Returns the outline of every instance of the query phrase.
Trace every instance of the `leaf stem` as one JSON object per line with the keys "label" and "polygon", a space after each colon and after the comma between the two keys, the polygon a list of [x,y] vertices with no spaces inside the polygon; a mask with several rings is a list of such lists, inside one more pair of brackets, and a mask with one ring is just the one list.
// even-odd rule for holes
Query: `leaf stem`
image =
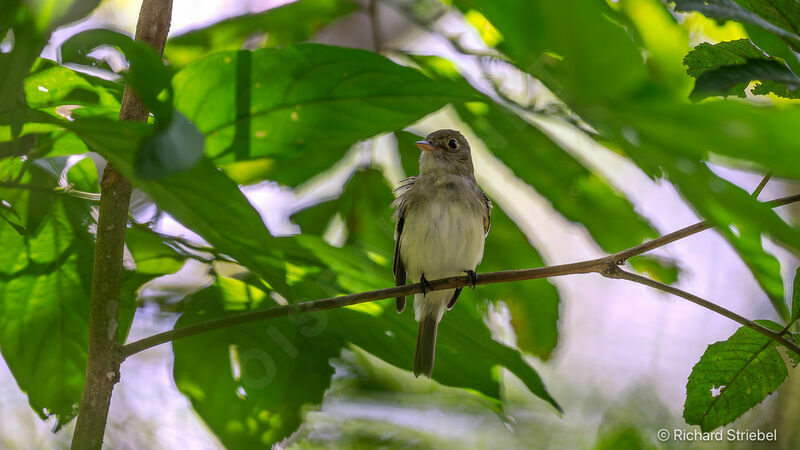
{"label": "leaf stem", "polygon": [[[123,346],[120,353],[120,362],[131,355],[164,343],[198,334],[251,322],[308,312],[332,309],[356,304],[414,294],[421,292],[422,286],[418,283],[287,305],[283,305],[265,309],[235,314],[159,333]],[[535,268],[503,271],[479,274],[476,284],[480,285],[545,278],[568,275],[592,273],[598,273],[608,276],[617,273],[618,267],[628,258],[668,244],[712,227],[706,220],[637,246],[600,258],[572,263]],[[686,298],[684,294],[692,297],[687,299],[762,333],[763,327],[735,313],[704,299],[646,278],[634,280],[640,282],[662,290],[662,286],[668,288],[670,293]],[[430,281],[431,290],[454,289],[472,284],[468,276],[459,276]],[[800,201],[800,193],[763,203],[773,208]],[[764,334],[800,354],[800,348],[778,333],[768,330],[769,334]],[[639,275],[629,274],[635,278]]]}

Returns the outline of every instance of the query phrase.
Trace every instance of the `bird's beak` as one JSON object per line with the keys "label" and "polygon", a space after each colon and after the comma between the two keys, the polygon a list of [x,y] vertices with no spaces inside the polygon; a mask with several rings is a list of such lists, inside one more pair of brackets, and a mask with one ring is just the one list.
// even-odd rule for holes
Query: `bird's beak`
{"label": "bird's beak", "polygon": [[438,149],[429,142],[425,140],[421,140],[421,141],[414,142],[416,146],[423,151],[438,151]]}

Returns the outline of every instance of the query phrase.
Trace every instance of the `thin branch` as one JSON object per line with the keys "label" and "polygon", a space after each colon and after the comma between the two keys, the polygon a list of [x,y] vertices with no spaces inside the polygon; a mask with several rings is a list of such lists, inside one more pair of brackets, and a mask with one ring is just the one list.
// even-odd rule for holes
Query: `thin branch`
{"label": "thin branch", "polygon": [[19,189],[38,191],[55,195],[66,195],[96,202],[100,202],[100,194],[75,190],[71,184],[66,186],[58,186],[50,187],[32,184],[22,183],[7,181],[0,181],[0,188]]}
{"label": "thin branch", "polygon": [[[139,352],[164,343],[206,332],[246,323],[295,314],[337,308],[372,301],[420,293],[421,286],[419,283],[287,305],[278,306],[266,309],[241,313],[159,333],[123,346],[120,355],[120,360]],[[615,269],[628,258],[665,245],[711,227],[711,225],[704,221],[653,240],[641,245],[601,258],[573,263],[535,268],[503,271],[479,274],[476,284],[480,285],[545,278],[575,274],[598,273]],[[430,281],[431,290],[451,289],[470,285],[470,280],[466,275]],[[764,203],[772,208],[800,201],[800,193]],[[775,334],[774,339],[782,344],[787,345]],[[729,311],[732,315],[741,317]]]}
{"label": "thin branch", "polygon": [[23,183],[19,183],[11,181],[0,181],[0,187],[4,188],[15,189],[19,189],[39,191],[49,193],[56,195],[61,193],[54,188],[45,186]]}
{"label": "thin branch", "polygon": [[773,175],[773,171],[769,171],[763,178],[759,184],[755,189],[752,194],[752,197],[757,198]]}
{"label": "thin branch", "polygon": [[616,266],[609,266],[609,270],[601,272],[606,278],[622,279],[634,282],[666,292],[682,298],[717,313],[743,325],[781,344],[800,355],[800,346],[783,336],[783,332],[775,332],[717,304],[672,286],[664,284],[643,276],[625,271]]}
{"label": "thin branch", "polygon": [[382,33],[379,19],[378,10],[378,5],[377,7],[378,0],[368,0],[368,14],[370,19],[373,44],[373,48],[374,52],[379,53],[382,48],[381,37]]}
{"label": "thin branch", "polygon": [[[157,334],[126,345],[122,348],[121,355],[122,359],[139,352],[164,343],[206,332],[251,322],[295,314],[331,309],[400,296],[411,295],[422,292],[421,284],[417,283],[377,290],[286,305],[237,314],[175,329]],[[607,266],[611,262],[606,258],[575,263],[520,270],[512,270],[479,274],[476,284],[479,285],[544,278],[574,274],[598,272]],[[458,276],[430,281],[429,290],[452,289],[472,284],[467,276]]]}

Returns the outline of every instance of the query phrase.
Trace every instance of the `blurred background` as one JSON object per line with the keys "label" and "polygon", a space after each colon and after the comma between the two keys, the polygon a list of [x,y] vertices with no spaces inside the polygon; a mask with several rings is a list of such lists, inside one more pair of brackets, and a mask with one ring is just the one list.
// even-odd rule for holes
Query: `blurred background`
{"label": "blurred background", "polygon": [[[729,337],[739,325],[693,304],[639,285],[591,274],[551,279],[560,294],[558,342],[548,360],[527,356],[565,412],[561,418],[513,377],[505,374],[506,418],[499,416],[482,399],[409,375],[352,346],[332,362],[336,374],[320,410],[309,411],[300,430],[280,445],[287,448],[750,448],[756,444],[740,443],[708,444],[657,442],[657,429],[693,429],[681,419],[689,373],[709,344]],[[397,51],[449,58],[466,78],[489,95],[534,100],[538,108],[559,104],[543,85],[499,62],[478,56],[491,29],[480,27],[481,20],[422,2],[362,1],[351,11],[318,28],[310,41],[379,51],[403,64],[410,64]],[[162,345],[127,359],[113,396],[106,436],[107,448],[213,449],[222,447],[173,383],[171,345]],[[472,145],[478,179],[489,195],[519,226],[547,264],[561,264],[605,255],[584,227],[556,212],[551,203],[491,154],[491,142],[485,142],[448,106],[406,129],[419,136],[443,127],[462,130]],[[266,181],[243,188],[274,234],[303,233],[303,226],[291,217],[296,211],[338,196],[349,179],[368,166],[379,169],[391,183],[401,180],[418,156],[418,150],[388,134],[359,144],[327,172],[293,188]],[[748,317],[778,320],[774,309],[746,266],[722,236],[710,230],[658,249],[655,254],[679,268],[677,286]],[[574,122],[532,117],[566,151],[630,200],[635,210],[662,235],[701,220],[668,182],[653,181],[624,157],[593,140]],[[139,291],[139,304],[128,342],[171,328],[177,320],[174,304],[211,282],[203,264],[190,260],[179,272],[154,280]],[[0,448],[68,448],[75,421],[56,433],[32,411],[4,362],[0,366]],[[777,430],[780,449],[800,448],[800,379],[797,368],[777,392],[732,425],[737,429]],[[171,36],[178,36],[234,16],[259,13],[291,2],[262,0],[175,0]],[[54,58],[59,43],[82,29],[105,26],[133,33],[140,1],[107,0],[85,21],[57,30],[43,56]],[[695,13],[674,15],[689,45],[744,37],[744,29],[734,24],[720,25]],[[515,338],[504,303],[495,304],[488,313],[494,336],[514,344]],[[765,249],[779,259],[788,298],[798,260],[765,238]],[[748,191],[755,189],[763,174],[712,166],[715,173]],[[160,232],[202,243],[201,239],[167,216],[155,217]],[[770,199],[797,192],[799,185],[772,179],[759,198]],[[327,226],[324,238],[335,246],[346,242],[346,228],[340,215]],[[145,222],[160,213],[141,195],[134,199],[134,213]],[[270,38],[268,31],[245,42],[244,48],[257,48]],[[788,222],[797,222],[798,208],[784,207],[777,211]],[[171,53],[169,42],[165,54],[178,60],[185,54]]]}

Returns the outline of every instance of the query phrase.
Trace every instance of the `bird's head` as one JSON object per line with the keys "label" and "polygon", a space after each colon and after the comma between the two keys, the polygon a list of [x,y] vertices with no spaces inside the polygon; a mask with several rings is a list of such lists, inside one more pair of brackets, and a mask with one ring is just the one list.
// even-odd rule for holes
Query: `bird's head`
{"label": "bird's head", "polygon": [[474,171],[469,143],[461,133],[455,130],[447,129],[442,129],[429,134],[425,140],[416,142],[417,147],[423,151],[420,160],[420,174],[428,174],[432,175],[443,174],[450,174],[474,177]]}

